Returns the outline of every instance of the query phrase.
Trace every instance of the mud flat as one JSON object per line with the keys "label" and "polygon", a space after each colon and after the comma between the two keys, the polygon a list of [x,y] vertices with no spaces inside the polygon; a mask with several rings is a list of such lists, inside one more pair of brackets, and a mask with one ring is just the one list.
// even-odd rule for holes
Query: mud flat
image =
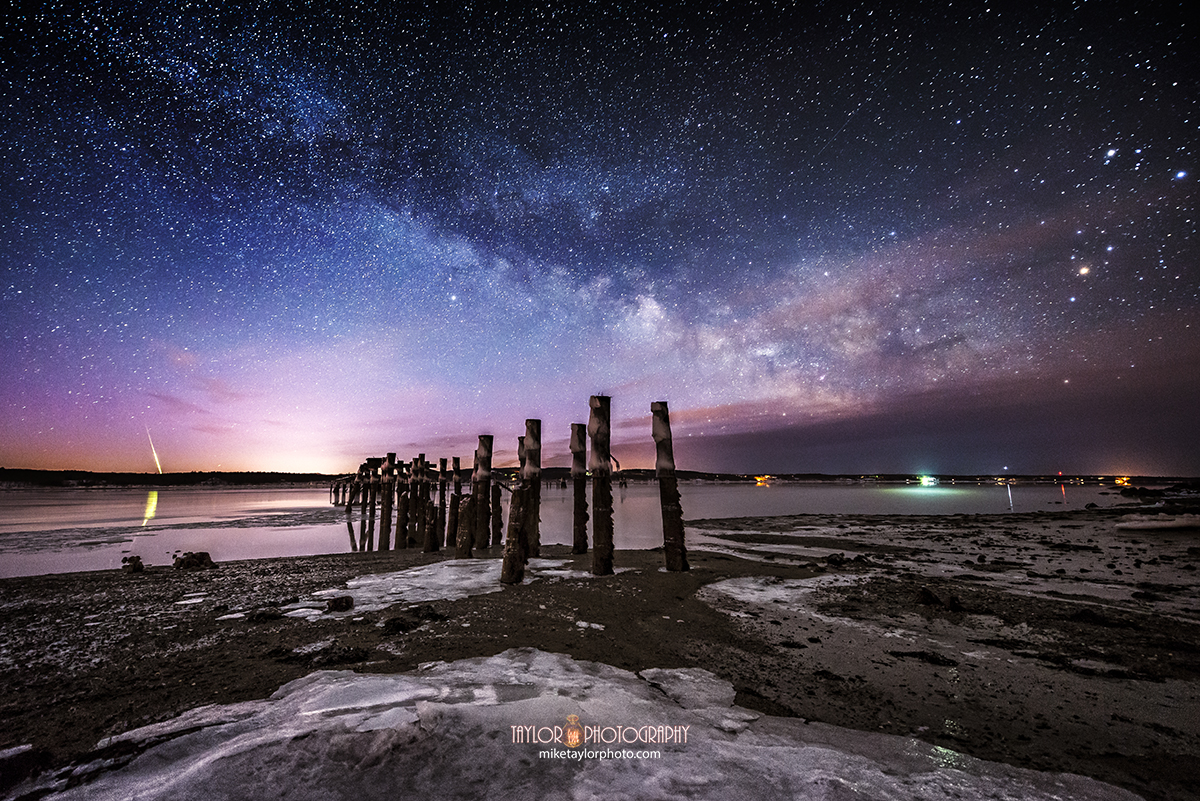
{"label": "mud flat", "polygon": [[498,555],[459,562],[416,552],[353,554],[223,563],[216,570],[76,573],[0,580],[0,793],[17,796],[102,781],[148,746],[123,734],[213,705],[262,702],[283,686],[319,671],[352,671],[364,675],[408,675],[424,666],[536,649],[650,676],[655,669],[704,669],[732,687],[734,707],[769,720],[803,721],[907,738],[942,750],[949,766],[972,757],[1022,768],[1090,777],[1151,799],[1194,798],[1200,771],[1192,755],[1200,752],[1200,534],[1192,528],[1118,528],[1121,516],[1106,511],[946,517],[798,516],[688,522],[691,572],[664,573],[661,551],[618,551],[615,576],[590,577],[590,558],[553,545],[531,567],[532,582],[501,587]]}

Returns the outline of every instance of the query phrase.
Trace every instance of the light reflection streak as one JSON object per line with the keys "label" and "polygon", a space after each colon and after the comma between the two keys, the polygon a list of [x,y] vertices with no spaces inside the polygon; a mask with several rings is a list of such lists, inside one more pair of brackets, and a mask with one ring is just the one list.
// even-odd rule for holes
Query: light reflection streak
{"label": "light reflection streak", "polygon": [[158,499],[158,493],[155,489],[148,492],[144,513],[144,518],[142,522],[143,528],[151,519],[155,518]]}

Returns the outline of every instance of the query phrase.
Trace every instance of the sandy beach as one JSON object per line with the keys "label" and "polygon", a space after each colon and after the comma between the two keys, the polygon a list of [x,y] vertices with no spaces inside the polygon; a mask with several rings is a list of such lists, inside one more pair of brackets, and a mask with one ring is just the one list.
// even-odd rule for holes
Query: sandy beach
{"label": "sandy beach", "polygon": [[[615,576],[589,577],[590,559],[550,545],[524,585],[500,588],[498,553],[479,555],[470,566],[454,566],[448,555],[400,551],[222,563],[215,570],[76,573],[0,580],[0,777],[8,798],[81,786],[126,764],[142,750],[118,735],[209,705],[258,701],[317,670],[351,670],[361,674],[403,675],[434,663],[500,655],[515,649],[534,649],[634,672],[701,667],[733,687],[733,704],[766,720],[787,719],[910,738],[955,753],[1021,768],[1078,774],[1154,799],[1192,798],[1200,780],[1200,610],[1198,529],[1144,525],[1182,518],[1162,508],[1146,518],[1115,510],[997,515],[914,516],[822,515],[688,521],[691,571],[666,574],[660,551],[618,551]],[[429,598],[400,576],[441,575]],[[487,592],[456,597],[447,588],[475,586],[482,575]],[[330,598],[354,597],[354,609],[326,612]]]}

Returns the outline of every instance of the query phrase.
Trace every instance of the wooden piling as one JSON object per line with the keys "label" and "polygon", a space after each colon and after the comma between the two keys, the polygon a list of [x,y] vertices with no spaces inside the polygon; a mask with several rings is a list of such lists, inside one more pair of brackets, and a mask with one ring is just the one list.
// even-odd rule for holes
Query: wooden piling
{"label": "wooden piling", "polygon": [[370,492],[370,482],[366,463],[360,466],[359,475],[360,488],[359,499],[359,545],[361,549],[366,540],[367,510]]}
{"label": "wooden piling", "polygon": [[419,468],[419,457],[414,457],[409,466],[408,485],[408,516],[405,534],[406,548],[418,545],[417,535],[418,519],[420,515]]}
{"label": "wooden piling", "polygon": [[390,542],[392,523],[392,515],[395,484],[395,453],[388,453],[385,460],[381,482],[379,545],[379,551],[390,551]]}
{"label": "wooden piling", "polygon": [[410,518],[415,517],[415,527],[413,527],[413,545],[419,547],[428,553],[430,544],[427,538],[428,530],[427,520],[428,518],[427,509],[429,493],[429,484],[428,467],[424,453],[420,453],[414,463],[414,468],[417,474],[417,501],[414,509],[410,500]]}
{"label": "wooden piling", "polygon": [[381,491],[381,477],[382,459],[373,457],[367,460],[369,465],[370,483],[368,512],[369,516],[365,541],[359,544],[362,551],[375,551],[375,530],[377,510]]}
{"label": "wooden piling", "polygon": [[448,474],[447,466],[448,460],[440,457],[439,461],[438,484],[438,510],[435,540],[435,550],[439,549],[444,546],[445,540],[447,509],[446,510]]}
{"label": "wooden piling", "polygon": [[[525,503],[527,494],[523,478],[518,480],[510,499],[508,527],[503,552],[501,582],[508,584],[517,584],[523,581],[525,565],[528,559],[528,541],[524,531],[525,519]],[[518,459],[523,471],[524,463],[524,436],[518,438]]]}
{"label": "wooden piling", "polygon": [[500,582],[508,584],[522,584],[527,556],[525,549],[526,543],[523,535],[525,488],[518,485],[511,495],[510,501],[508,529],[504,547]]}
{"label": "wooden piling", "polygon": [[573,486],[573,554],[585,554],[588,550],[587,522],[589,518],[586,491],[587,472],[586,459],[586,423],[571,423],[570,449],[572,454],[571,474]]}
{"label": "wooden piling", "polygon": [[524,441],[524,462],[521,475],[523,487],[528,494],[525,509],[525,535],[528,541],[529,557],[536,558],[540,557],[540,505],[541,483],[541,419],[527,419]]}
{"label": "wooden piling", "polygon": [[357,552],[357,541],[355,537],[353,522],[353,509],[356,496],[356,486],[353,479],[350,479],[346,486],[345,499],[346,520],[352,552]]}
{"label": "wooden piling", "polygon": [[490,507],[491,521],[491,546],[496,547],[502,546],[503,541],[503,529],[501,495],[501,485],[493,482],[491,490],[491,503]]}
{"label": "wooden piling", "polygon": [[493,435],[479,435],[478,456],[478,469],[474,478],[473,495],[476,499],[474,508],[475,520],[475,548],[486,549],[490,546],[490,517],[491,473],[493,441]]}
{"label": "wooden piling", "polygon": [[592,446],[589,463],[592,475],[593,541],[592,575],[611,575],[613,571],[613,558],[614,548],[613,537],[610,447],[611,428],[610,417],[610,397],[597,395],[590,398],[590,412],[588,430]]}
{"label": "wooden piling", "polygon": [[408,539],[407,534],[409,518],[410,497],[407,489],[403,489],[400,493],[397,499],[397,516],[395,546],[398,549],[408,549]]}
{"label": "wooden piling", "polygon": [[469,558],[473,556],[472,550],[474,533],[473,526],[475,514],[474,494],[459,498],[459,527],[456,533],[456,558]]}
{"label": "wooden piling", "polygon": [[666,569],[675,572],[689,570],[686,552],[680,493],[678,489],[670,426],[668,405],[665,400],[651,403],[652,423],[652,435],[656,445],[656,477],[659,482]]}
{"label": "wooden piling", "polygon": [[458,528],[459,515],[458,500],[461,496],[460,457],[452,457],[453,486],[450,496],[447,516],[446,543],[447,548],[457,545],[456,541]]}

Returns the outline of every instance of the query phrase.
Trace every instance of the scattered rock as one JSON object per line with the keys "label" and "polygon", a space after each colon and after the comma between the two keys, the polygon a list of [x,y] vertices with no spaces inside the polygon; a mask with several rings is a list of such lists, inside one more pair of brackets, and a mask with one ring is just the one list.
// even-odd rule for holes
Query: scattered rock
{"label": "scattered rock", "polygon": [[262,622],[282,619],[284,616],[283,612],[278,608],[272,607],[267,607],[253,610],[246,615],[246,619],[251,622]]}
{"label": "scattered rock", "polygon": [[924,586],[917,592],[917,601],[924,605],[941,607],[951,611],[964,611],[964,607],[956,595],[951,594],[943,598],[928,587],[928,586]]}
{"label": "scattered rock", "polygon": [[139,573],[144,571],[144,566],[140,556],[134,555],[122,557],[122,570],[126,572]]}
{"label": "scattered rock", "polygon": [[831,553],[824,559],[828,565],[839,566],[845,563],[846,559],[844,553]]}
{"label": "scattered rock", "polygon": [[419,627],[427,622],[443,620],[447,618],[428,604],[422,604],[402,611],[396,615],[384,621],[382,628],[386,634],[403,634]]}
{"label": "scattered rock", "polygon": [[887,654],[900,658],[914,658],[936,666],[955,667],[960,663],[953,659],[934,652],[925,650],[913,651],[898,651],[888,650]]}
{"label": "scattered rock", "polygon": [[1114,619],[1090,607],[1084,607],[1072,613],[1066,618],[1074,622],[1113,628],[1127,627],[1127,624],[1119,620]]}
{"label": "scattered rock", "polygon": [[356,663],[366,661],[370,656],[370,652],[366,649],[361,647],[336,644],[318,652],[312,661],[314,665],[323,665]]}
{"label": "scattered rock", "polygon": [[354,600],[352,596],[347,595],[328,598],[326,602],[326,612],[345,612],[354,609]]}
{"label": "scattered rock", "polygon": [[214,569],[218,566],[213,562],[208,552],[187,552],[180,556],[174,558],[174,569],[181,570],[195,570]]}

